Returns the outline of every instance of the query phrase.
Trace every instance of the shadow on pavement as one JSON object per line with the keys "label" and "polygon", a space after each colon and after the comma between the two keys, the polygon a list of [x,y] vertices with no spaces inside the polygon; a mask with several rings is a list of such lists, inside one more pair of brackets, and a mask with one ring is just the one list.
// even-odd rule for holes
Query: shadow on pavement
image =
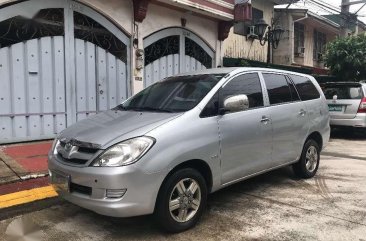
{"label": "shadow on pavement", "polygon": [[[54,223],[66,223],[70,221],[79,226],[84,232],[90,229],[94,232],[99,229],[103,230],[105,240],[121,239],[126,240],[132,239],[136,240],[148,238],[150,240],[170,240],[175,237],[180,238],[182,234],[171,234],[163,233],[159,228],[156,221],[152,215],[129,218],[116,218],[103,216],[67,203],[62,205],[54,207],[54,211],[62,213],[62,220],[55,220]],[[257,209],[259,204],[254,202],[252,199],[245,195],[253,192],[257,193],[270,187],[279,187],[288,185],[296,179],[290,167],[286,167],[241,182],[221,190],[209,196],[208,201],[208,207],[200,223],[196,228],[189,230],[184,233],[192,236],[196,235],[204,230],[212,229],[218,231],[226,225],[217,222],[215,218],[216,213],[225,210],[229,212],[234,208],[231,202],[240,195],[244,197],[243,205],[248,209]],[[225,221],[221,217],[221,222],[234,222],[231,218]]]}
{"label": "shadow on pavement", "polygon": [[334,139],[356,140],[366,140],[366,128],[333,128],[331,132],[331,138]]}

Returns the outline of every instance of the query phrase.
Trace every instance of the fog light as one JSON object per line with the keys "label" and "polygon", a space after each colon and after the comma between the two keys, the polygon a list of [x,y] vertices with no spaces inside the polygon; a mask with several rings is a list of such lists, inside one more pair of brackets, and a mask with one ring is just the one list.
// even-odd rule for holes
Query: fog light
{"label": "fog light", "polygon": [[119,198],[124,197],[122,196],[126,193],[127,189],[107,189],[106,192],[106,197],[109,198]]}

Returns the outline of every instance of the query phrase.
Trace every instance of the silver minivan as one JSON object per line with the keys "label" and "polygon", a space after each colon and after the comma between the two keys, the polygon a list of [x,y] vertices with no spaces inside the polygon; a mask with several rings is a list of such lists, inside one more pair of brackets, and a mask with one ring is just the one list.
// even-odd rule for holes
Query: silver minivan
{"label": "silver minivan", "polygon": [[206,207],[207,195],[229,185],[278,168],[291,165],[298,176],[304,178],[312,178],[316,173],[319,165],[320,153],[328,141],[330,132],[328,107],[324,96],[319,86],[313,77],[296,73],[271,69],[249,68],[219,68],[170,77],[154,84],[135,95],[113,109],[98,114],[79,122],[63,131],[57,137],[49,154],[49,170],[51,182],[61,197],[77,205],[107,216],[124,217],[153,214],[163,229],[172,232],[179,232],[194,226],[198,221]]}

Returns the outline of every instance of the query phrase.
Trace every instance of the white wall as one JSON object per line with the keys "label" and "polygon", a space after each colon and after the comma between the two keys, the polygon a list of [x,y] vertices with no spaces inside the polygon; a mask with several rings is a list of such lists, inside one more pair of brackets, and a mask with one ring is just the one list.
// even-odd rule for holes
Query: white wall
{"label": "white wall", "polygon": [[299,65],[303,66],[324,68],[324,62],[319,62],[313,59],[314,39],[313,40],[314,30],[315,29],[326,34],[327,43],[335,39],[337,35],[336,31],[333,27],[321,24],[315,20],[310,17],[305,19],[298,22],[304,24],[305,28],[304,37],[304,42],[305,52],[304,57],[294,57],[294,26],[293,17],[289,14],[283,13],[278,15],[281,20],[281,25],[285,26],[285,29],[288,29],[280,43],[279,49],[274,50],[273,62],[276,64],[287,65]]}
{"label": "white wall", "polygon": [[[221,60],[220,41],[218,41],[218,27],[217,22],[206,17],[199,16],[186,10],[176,10],[152,3],[149,4],[146,19],[141,23],[137,23],[138,28],[138,32],[134,33],[132,21],[133,21],[133,7],[132,0],[80,0],[80,1],[92,7],[113,19],[117,25],[121,26],[128,33],[133,36],[138,37],[139,41],[138,48],[143,49],[143,39],[153,33],[165,28],[172,27],[181,27],[181,18],[187,19],[186,28],[201,37],[216,53],[216,59]],[[135,70],[135,49],[131,49],[132,70],[132,84],[133,92],[136,93],[143,89],[143,82],[144,70]],[[220,61],[216,61],[216,65],[221,65]]]}
{"label": "white wall", "polygon": [[292,64],[294,60],[293,54],[294,46],[294,29],[293,18],[291,14],[283,13],[282,12],[280,13],[275,14],[275,19],[276,17],[279,21],[279,25],[283,27],[285,31],[279,44],[278,48],[273,50],[273,63],[275,64],[288,65],[292,65]]}
{"label": "white wall", "polygon": [[91,7],[102,14],[107,17],[119,27],[123,29],[128,35],[132,35],[133,29],[132,20],[133,22],[133,4],[131,0],[102,0],[104,1],[98,0],[79,0],[79,2]]}

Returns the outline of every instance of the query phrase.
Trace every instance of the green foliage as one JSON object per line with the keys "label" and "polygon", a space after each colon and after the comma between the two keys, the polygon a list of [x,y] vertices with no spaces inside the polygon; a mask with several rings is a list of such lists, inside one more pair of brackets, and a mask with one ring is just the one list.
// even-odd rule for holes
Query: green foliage
{"label": "green foliage", "polygon": [[361,36],[355,36],[344,38],[339,38],[332,42],[328,44],[325,56],[325,63],[327,67],[329,67],[333,75],[334,75],[343,81],[358,81],[366,78],[366,35]]}
{"label": "green foliage", "polygon": [[247,60],[241,59],[240,62],[240,67],[253,67],[251,65]]}

